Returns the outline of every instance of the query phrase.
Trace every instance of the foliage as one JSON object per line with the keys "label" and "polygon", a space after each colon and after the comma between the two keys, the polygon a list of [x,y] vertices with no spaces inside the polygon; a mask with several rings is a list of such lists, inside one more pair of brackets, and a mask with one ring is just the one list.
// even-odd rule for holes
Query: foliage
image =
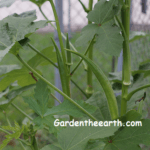
{"label": "foliage", "polygon": [[15,133],[9,134],[5,136],[6,138],[0,146],[0,150],[2,150],[13,138],[18,139],[23,131],[24,130],[24,126],[23,125],[21,129],[19,125],[16,121],[15,123],[15,127],[7,126],[2,126],[3,129],[8,130],[13,132]]}
{"label": "foliage", "polygon": [[[0,131],[7,133],[6,138],[0,146],[1,150],[14,138],[20,141],[21,146],[25,149],[24,145],[28,145],[31,149],[38,150],[39,146],[36,138],[36,134],[39,130],[44,131],[56,138],[55,142],[48,143],[40,150],[77,150],[118,150],[133,149],[137,150],[141,149],[140,143],[150,147],[150,131],[149,127],[150,123],[150,119],[145,119],[146,112],[143,109],[145,104],[146,94],[144,89],[150,86],[149,84],[146,85],[142,80],[150,75],[150,61],[149,59],[139,64],[139,69],[131,71],[129,43],[150,35],[143,32],[131,32],[129,36],[129,15],[130,1],[116,0],[101,0],[97,2],[92,10],[93,1],[89,1],[89,9],[79,0],[87,15],[88,25],[83,28],[81,35],[76,42],[77,46],[86,46],[87,50],[84,55],[76,51],[76,48],[69,41],[68,36],[66,37],[61,33],[58,18],[53,0],[49,0],[53,10],[56,26],[52,25],[57,30],[60,42],[61,52],[53,39],[50,42],[50,46],[42,46],[41,50],[36,49],[31,43],[30,36],[38,29],[46,26],[49,22],[41,9],[42,4],[47,0],[29,0],[38,6],[47,21],[41,21],[35,22],[36,18],[36,11],[25,12],[19,15],[15,14],[9,16],[0,21],[0,62],[9,53],[13,54],[24,66],[14,65],[0,65],[0,99],[0,111],[8,110],[10,103],[21,113],[28,118],[28,122],[20,128],[19,124],[15,121],[15,127],[12,127],[6,114],[5,115],[6,120],[9,125],[0,127]],[[88,64],[87,72],[88,75],[87,80],[87,85],[92,79],[91,73],[95,75],[100,85],[98,91],[90,95],[82,90],[80,86],[73,81],[71,72],[72,68],[71,64],[72,60],[72,53],[81,58],[81,61],[76,65],[74,71],[76,71],[83,60]],[[100,66],[95,63],[90,55],[94,55],[93,50],[101,51],[112,56],[118,56],[122,48],[124,53],[123,72],[111,72],[107,78]],[[62,88],[62,92],[45,78],[45,74],[39,69],[51,64],[59,70]],[[28,104],[33,113],[32,116],[27,114],[17,106],[12,103],[19,94],[20,96],[23,92],[31,90],[33,87],[35,92],[30,95],[25,94],[23,97],[24,102]],[[71,80],[80,91],[86,95],[87,99],[75,100],[71,98]],[[82,126],[70,127],[64,123],[83,121],[92,120],[96,126]],[[35,51],[37,54],[27,60],[27,64],[23,59],[24,55],[19,52],[23,50]],[[10,0],[6,1],[2,0],[0,3],[0,8],[4,7],[8,7],[13,4],[14,0]],[[142,126],[127,127],[127,121],[141,121]],[[63,103],[52,94],[53,90],[57,90],[64,98]],[[114,122],[119,119],[123,123],[122,126],[115,126]],[[50,95],[60,103],[58,106],[54,106],[53,100]],[[64,48],[61,34],[66,40],[66,48]],[[56,119],[60,121],[61,126],[55,126]],[[107,125],[106,126],[98,126],[99,121]],[[121,95],[115,96],[116,92],[122,92]],[[23,139],[18,138],[23,132]],[[128,83],[126,79],[130,79],[131,83]],[[37,41],[36,45],[42,44]],[[91,83],[88,87],[92,87]],[[51,69],[48,73],[51,74]],[[108,124],[108,121],[113,124]],[[8,132],[7,130],[11,131],[12,133]],[[84,56],[88,53],[88,56]],[[121,15],[121,20],[119,19]]]}

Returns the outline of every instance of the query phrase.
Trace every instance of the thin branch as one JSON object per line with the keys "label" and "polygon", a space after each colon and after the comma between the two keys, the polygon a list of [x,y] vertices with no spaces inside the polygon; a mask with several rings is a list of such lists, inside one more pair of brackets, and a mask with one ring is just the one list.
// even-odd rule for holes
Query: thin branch
{"label": "thin branch", "polygon": [[129,93],[126,99],[128,100],[126,101],[129,101],[133,95],[135,93],[139,91],[144,89],[145,88],[150,87],[150,84],[148,84],[143,86],[139,88],[138,88],[133,91]]}
{"label": "thin branch", "polygon": [[82,6],[85,12],[88,13],[89,13],[89,11],[86,7],[81,0],[78,0]]}

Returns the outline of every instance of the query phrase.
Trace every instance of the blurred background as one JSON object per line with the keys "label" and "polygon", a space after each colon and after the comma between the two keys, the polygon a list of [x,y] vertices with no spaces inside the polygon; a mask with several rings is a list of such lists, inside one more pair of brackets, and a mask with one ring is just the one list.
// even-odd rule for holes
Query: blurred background
{"label": "blurred background", "polygon": [[[61,24],[61,28],[65,35],[69,32],[69,37],[71,41],[74,45],[76,40],[80,35],[80,33],[83,27],[87,25],[88,21],[86,17],[87,16],[78,0],[54,0],[55,2],[57,11],[60,18]],[[131,0],[131,8],[130,27],[131,31],[143,31],[149,34],[150,30],[150,0]],[[131,56],[131,66],[132,70],[138,69],[140,62],[143,62],[145,60],[150,59],[150,37],[148,36],[130,44]],[[19,0],[11,0],[15,1],[10,7],[6,7],[0,8],[0,20],[1,20],[11,14],[15,13],[19,14],[26,11],[36,10],[37,18],[35,21],[44,20],[46,19],[44,17],[37,6],[33,3],[27,0],[23,1]],[[109,72],[121,71],[121,67],[122,57],[120,53],[120,57],[114,57],[98,51],[94,51],[94,63],[95,61],[108,77]],[[47,47],[51,46],[50,37],[54,37],[56,41],[58,40],[57,35],[54,29],[50,24],[46,27],[38,30],[37,32],[30,36],[31,44],[35,47],[40,51]],[[52,65],[48,65],[46,66],[39,66],[38,68],[50,82],[58,86],[61,83],[57,83],[56,71]],[[75,80],[82,89],[86,89],[86,73],[83,69],[83,67],[81,64],[77,71],[72,78]],[[23,110],[25,110],[28,114],[32,113],[28,106],[22,99],[22,95],[29,95],[33,93],[33,90],[24,92],[24,93],[17,97],[14,102]],[[9,106],[9,109],[7,113],[11,121],[16,120],[21,124],[23,115],[18,113],[12,106]],[[50,20],[54,20],[52,9],[50,4],[47,0],[42,6],[42,10],[46,16]],[[9,53],[0,63],[0,65],[19,64],[18,60]],[[74,84],[71,84],[72,92],[72,98],[77,100],[86,99],[84,95],[76,88]],[[147,88],[146,91],[147,92],[146,103],[145,109],[148,110],[148,114],[146,117],[150,118],[150,88]],[[21,51],[21,55],[23,55],[24,60],[27,61],[36,54],[29,50],[26,51]],[[93,83],[95,92],[102,90],[101,86],[97,83],[97,79],[93,75]],[[0,111],[0,125],[5,125],[5,118]],[[73,56],[73,64],[72,68],[75,67],[79,60],[76,56]],[[85,47],[76,47],[77,50],[82,53],[85,51]],[[82,0],[82,1],[88,8],[88,0]],[[144,81],[146,83],[150,83],[150,78],[147,77]],[[12,146],[6,148],[7,150],[12,149],[13,144],[9,144]],[[45,135],[42,140],[47,142],[47,138]],[[4,136],[0,133],[0,142]],[[93,0],[95,5],[98,0]],[[59,94],[58,96],[56,92],[56,94],[59,99]],[[0,101],[4,99],[2,97]],[[15,119],[17,114],[17,120]],[[17,148],[14,150],[20,150]],[[54,92],[53,90],[50,91]]]}

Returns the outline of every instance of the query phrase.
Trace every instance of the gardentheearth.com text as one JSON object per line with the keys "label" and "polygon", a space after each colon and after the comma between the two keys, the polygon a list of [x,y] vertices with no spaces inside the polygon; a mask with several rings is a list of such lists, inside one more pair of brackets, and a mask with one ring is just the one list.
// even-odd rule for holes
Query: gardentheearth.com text
{"label": "gardentheearth.com text", "polygon": [[140,121],[128,121],[125,123],[121,123],[123,122],[118,119],[113,121],[91,121],[90,119],[82,121],[75,121],[74,119],[71,121],[59,121],[59,119],[57,119],[54,121],[54,125],[55,127],[60,126],[65,127],[63,126],[68,126],[68,125],[72,127],[86,126],[90,126],[99,127],[97,126],[104,127],[102,126],[106,127],[114,125],[115,126],[124,126],[129,127],[138,126],[142,126],[142,122]]}

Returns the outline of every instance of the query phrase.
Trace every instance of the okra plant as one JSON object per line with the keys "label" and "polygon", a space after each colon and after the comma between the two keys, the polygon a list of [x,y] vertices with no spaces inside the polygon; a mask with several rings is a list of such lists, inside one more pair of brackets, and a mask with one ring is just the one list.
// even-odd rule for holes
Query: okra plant
{"label": "okra plant", "polygon": [[[32,2],[38,6],[40,11],[46,19],[45,21],[39,21],[35,22],[36,18],[36,11],[30,11],[19,14],[14,14],[7,17],[0,21],[0,61],[9,53],[13,54],[23,66],[13,65],[0,65],[0,98],[6,99],[0,102],[0,111],[5,115],[8,126],[0,125],[0,131],[6,134],[5,138],[0,146],[0,150],[6,147],[9,142],[14,139],[18,140],[23,150],[25,150],[79,150],[138,150],[142,149],[141,145],[150,146],[150,120],[145,117],[144,105],[146,97],[145,89],[150,87],[150,84],[144,84],[142,80],[150,75],[150,59],[141,63],[138,70],[131,70],[131,60],[129,44],[134,41],[149,35],[143,32],[130,32],[130,0],[98,0],[93,8],[93,0],[87,1],[88,9],[81,0],[78,0],[87,14],[88,24],[83,28],[80,36],[74,46],[69,40],[68,35],[66,36],[61,32],[57,14],[53,0],[30,0]],[[104,73],[102,69],[93,60],[94,51],[101,51],[113,56],[118,56],[123,48],[123,71],[110,73],[108,78]],[[60,50],[52,37],[48,41],[54,45],[40,51],[31,44],[30,37],[37,29],[47,26],[49,24],[57,30],[60,44]],[[42,64],[45,65],[51,64],[59,70],[62,87],[62,91],[45,78],[43,73],[37,67]],[[13,103],[18,95],[31,89],[35,89],[33,95],[27,95],[22,97],[23,99],[35,113],[35,115],[29,115]],[[12,125],[5,111],[9,106],[11,105],[26,117],[27,121],[22,123],[22,126],[15,121],[15,126]],[[87,71],[87,89],[81,89],[72,78],[73,74],[77,71],[81,63],[83,64],[83,71]],[[40,130],[50,134],[55,140],[41,148],[36,138],[36,133]],[[75,83],[76,87],[88,98],[85,100],[74,100],[71,96],[71,83]],[[41,8],[42,4],[47,1],[51,4],[55,20],[48,20]],[[20,52],[28,48],[37,54],[26,62]],[[92,74],[95,75],[103,91],[93,92]],[[16,0],[0,0],[0,7],[9,7]],[[51,89],[58,91],[64,98],[63,103],[52,94]],[[81,58],[77,64],[75,68],[72,67],[72,59],[75,55]],[[84,54],[79,53],[76,47],[86,45]],[[60,104],[54,107],[53,99],[57,100]],[[114,125],[118,120],[122,122],[122,126]],[[136,121],[140,122],[142,126],[136,126]],[[115,96],[116,93],[121,91],[121,95]],[[17,85],[14,86],[14,82],[17,81]],[[51,102],[51,107],[47,104]],[[62,40],[65,39],[65,44]],[[81,127],[79,121],[82,123]],[[128,124],[130,120],[130,127]],[[56,26],[52,23],[55,22]]]}

